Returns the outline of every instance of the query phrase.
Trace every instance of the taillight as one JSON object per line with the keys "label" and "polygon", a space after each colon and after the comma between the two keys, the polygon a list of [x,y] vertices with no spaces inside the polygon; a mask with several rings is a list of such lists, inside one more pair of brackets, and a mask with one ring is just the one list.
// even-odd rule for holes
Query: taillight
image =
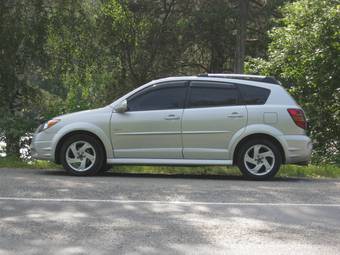
{"label": "taillight", "polygon": [[304,129],[307,129],[307,123],[303,110],[299,109],[287,109],[287,110],[294,121],[296,125]]}

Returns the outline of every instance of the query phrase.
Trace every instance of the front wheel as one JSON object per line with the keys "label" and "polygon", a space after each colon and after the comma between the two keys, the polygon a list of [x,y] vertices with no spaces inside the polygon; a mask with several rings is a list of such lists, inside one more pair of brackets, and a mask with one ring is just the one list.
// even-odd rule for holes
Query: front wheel
{"label": "front wheel", "polygon": [[279,169],[282,163],[282,156],[279,150],[275,144],[268,140],[250,140],[241,146],[240,152],[237,164],[243,174],[247,177],[251,179],[258,180],[263,180],[271,178],[275,176]]}
{"label": "front wheel", "polygon": [[83,176],[94,175],[100,171],[103,168],[105,159],[104,154],[105,152],[100,143],[97,139],[89,135],[84,134],[80,134],[69,137],[62,146],[61,151],[61,162],[66,171],[73,175],[79,176]]}

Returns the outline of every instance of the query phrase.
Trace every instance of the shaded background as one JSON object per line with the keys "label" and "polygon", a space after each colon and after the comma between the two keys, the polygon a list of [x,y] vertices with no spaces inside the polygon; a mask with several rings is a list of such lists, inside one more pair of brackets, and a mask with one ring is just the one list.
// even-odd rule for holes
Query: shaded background
{"label": "shaded background", "polygon": [[29,1],[1,0],[0,5],[0,156],[20,156],[20,151],[29,157],[30,135],[39,124],[54,116],[69,112],[104,106],[134,88],[156,78],[179,75],[193,75],[204,72],[233,73],[248,73],[272,75],[279,79],[305,110],[310,122],[309,132],[314,141],[315,150],[313,156],[313,163],[339,163],[340,131],[340,91],[339,87],[340,41],[340,6],[338,1],[300,0],[296,1],[278,0],[137,0],[33,0]]}

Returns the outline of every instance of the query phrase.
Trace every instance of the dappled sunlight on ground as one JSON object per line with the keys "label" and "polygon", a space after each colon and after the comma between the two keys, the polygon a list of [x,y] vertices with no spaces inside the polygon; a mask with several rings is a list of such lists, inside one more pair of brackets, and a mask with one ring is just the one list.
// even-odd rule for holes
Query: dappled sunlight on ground
{"label": "dappled sunlight on ground", "polygon": [[[305,203],[315,204],[322,203],[334,204],[339,203],[340,192],[337,180],[322,180],[318,181],[299,179],[279,179],[272,182],[255,182],[225,177],[221,179],[160,176],[136,175],[117,176],[113,173],[91,178],[82,178],[70,177],[59,171],[29,170],[0,170],[0,229],[0,255],[15,254],[22,250],[28,255],[41,253],[48,254],[175,254],[250,254],[265,254],[269,251],[276,254],[299,254],[306,251],[310,254],[329,253],[334,254],[340,250],[339,240],[340,226],[340,206],[330,207],[299,205]],[[269,203],[282,203],[287,205],[273,204]]]}
{"label": "dappled sunlight on ground", "polygon": [[[71,254],[80,254],[84,251],[96,251],[96,254],[109,254],[109,250],[127,254],[202,254],[206,251],[210,250],[220,254],[224,251],[242,247],[246,250],[253,246],[258,249],[270,246],[283,248],[287,245],[304,245],[303,247],[321,246],[328,244],[328,249],[333,249],[338,242],[340,230],[340,224],[333,214],[328,211],[335,210],[339,216],[340,208],[334,208],[328,209],[303,207],[299,208],[283,207],[274,208],[268,207],[205,205],[193,206],[173,204],[129,204],[85,203],[20,202],[20,204],[8,201],[0,203],[1,208],[0,219],[0,245],[3,251],[20,248],[25,249],[27,254],[34,254],[42,248],[52,254],[62,251]],[[13,246],[3,240],[26,240]]]}

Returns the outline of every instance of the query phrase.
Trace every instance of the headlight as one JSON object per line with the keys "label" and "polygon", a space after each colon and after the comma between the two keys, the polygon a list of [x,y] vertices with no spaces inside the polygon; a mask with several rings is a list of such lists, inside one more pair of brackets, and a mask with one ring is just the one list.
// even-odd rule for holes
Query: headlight
{"label": "headlight", "polygon": [[39,127],[38,132],[41,132],[57,124],[60,120],[61,119],[54,119],[50,120],[47,122],[43,124]]}

